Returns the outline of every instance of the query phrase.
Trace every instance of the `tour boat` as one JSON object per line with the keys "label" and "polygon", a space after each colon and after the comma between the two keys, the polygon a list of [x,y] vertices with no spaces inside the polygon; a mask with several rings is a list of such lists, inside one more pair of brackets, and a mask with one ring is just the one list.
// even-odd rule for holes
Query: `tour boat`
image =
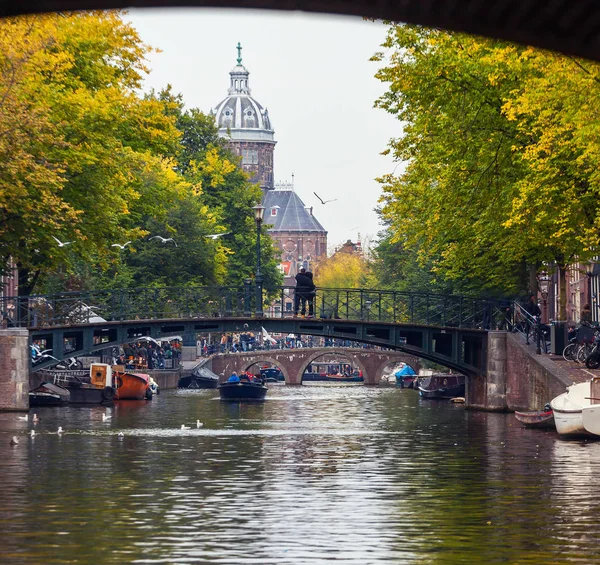
{"label": "tour boat", "polygon": [[421,397],[433,399],[448,399],[465,395],[465,375],[440,373],[424,377],[419,379],[418,389]]}
{"label": "tour boat", "polygon": [[554,398],[550,403],[554,416],[556,428],[559,434],[563,436],[600,436],[600,377],[595,377],[588,381],[568,386],[566,392]]}
{"label": "tour boat", "polygon": [[526,427],[531,428],[555,428],[554,414],[552,408],[536,411],[529,411],[525,412],[519,411],[515,411],[515,418]]}
{"label": "tour boat", "polygon": [[150,386],[150,377],[148,374],[125,371],[124,367],[120,366],[116,366],[112,368],[114,375],[114,382],[116,390],[115,395],[115,400],[142,400],[144,399],[151,400],[153,395],[152,389]]}
{"label": "tour boat", "polygon": [[302,377],[303,382],[323,381],[326,382],[363,382],[364,380],[361,370],[353,369],[351,364],[345,362],[333,361],[326,361],[322,362],[312,362],[305,371]]}
{"label": "tour boat", "polygon": [[260,381],[254,381],[242,380],[238,382],[226,382],[219,384],[218,388],[219,390],[221,400],[234,401],[244,401],[248,400],[255,401],[264,400],[268,391],[268,387]]}

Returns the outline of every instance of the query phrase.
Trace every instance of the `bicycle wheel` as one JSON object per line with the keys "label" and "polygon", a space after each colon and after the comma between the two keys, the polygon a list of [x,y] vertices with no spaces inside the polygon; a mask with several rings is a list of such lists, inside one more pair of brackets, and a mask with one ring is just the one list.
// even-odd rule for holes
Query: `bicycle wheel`
{"label": "bicycle wheel", "polygon": [[595,345],[590,353],[585,360],[585,364],[588,369],[597,369],[600,365],[600,352],[597,345]]}
{"label": "bicycle wheel", "polygon": [[588,343],[583,343],[580,347],[577,352],[577,354],[576,361],[580,364],[585,364],[585,361],[592,349],[592,345]]}
{"label": "bicycle wheel", "polygon": [[574,361],[576,360],[576,356],[578,345],[575,343],[569,343],[564,349],[562,354],[564,359],[567,361]]}

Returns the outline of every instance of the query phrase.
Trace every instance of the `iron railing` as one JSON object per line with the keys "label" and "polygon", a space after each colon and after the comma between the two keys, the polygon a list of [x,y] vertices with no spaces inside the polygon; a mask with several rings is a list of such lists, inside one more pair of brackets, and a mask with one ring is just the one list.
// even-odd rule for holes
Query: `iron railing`
{"label": "iron railing", "polygon": [[[234,317],[255,318],[262,316],[280,318],[293,316],[295,287],[279,287],[268,295],[263,292],[263,304],[258,307],[254,286],[249,283],[242,286],[146,288],[58,293],[51,295],[35,295],[23,297],[0,297],[0,309],[5,324],[17,327],[31,327],[70,326],[111,321],[129,321],[139,319],[180,319]],[[513,323],[514,311],[512,307],[503,307],[496,301],[461,296],[364,289],[318,289],[314,301],[314,314],[316,318],[467,328],[494,329],[505,319]]]}

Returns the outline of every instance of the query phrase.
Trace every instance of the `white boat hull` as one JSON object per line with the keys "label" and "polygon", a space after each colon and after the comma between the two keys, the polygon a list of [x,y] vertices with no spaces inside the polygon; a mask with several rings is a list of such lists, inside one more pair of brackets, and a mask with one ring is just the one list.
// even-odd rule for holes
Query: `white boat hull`
{"label": "white boat hull", "polygon": [[589,436],[600,437],[600,404],[593,404],[590,402],[598,400],[591,396],[591,382],[585,382],[567,387],[567,392],[555,397],[550,403],[552,409],[554,414],[555,425],[558,433],[562,436]]}

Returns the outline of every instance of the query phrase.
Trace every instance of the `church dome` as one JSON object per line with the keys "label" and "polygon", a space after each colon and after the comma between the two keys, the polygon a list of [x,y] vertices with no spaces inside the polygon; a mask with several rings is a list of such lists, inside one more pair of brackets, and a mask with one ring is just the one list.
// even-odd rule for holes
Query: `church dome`
{"label": "church dome", "polygon": [[238,53],[237,64],[230,73],[230,86],[228,90],[228,96],[217,105],[214,111],[216,122],[219,129],[219,135],[235,141],[259,141],[275,143],[274,135],[267,109],[262,106],[252,97],[248,79],[249,71],[243,66],[240,52],[242,47],[238,45]]}

